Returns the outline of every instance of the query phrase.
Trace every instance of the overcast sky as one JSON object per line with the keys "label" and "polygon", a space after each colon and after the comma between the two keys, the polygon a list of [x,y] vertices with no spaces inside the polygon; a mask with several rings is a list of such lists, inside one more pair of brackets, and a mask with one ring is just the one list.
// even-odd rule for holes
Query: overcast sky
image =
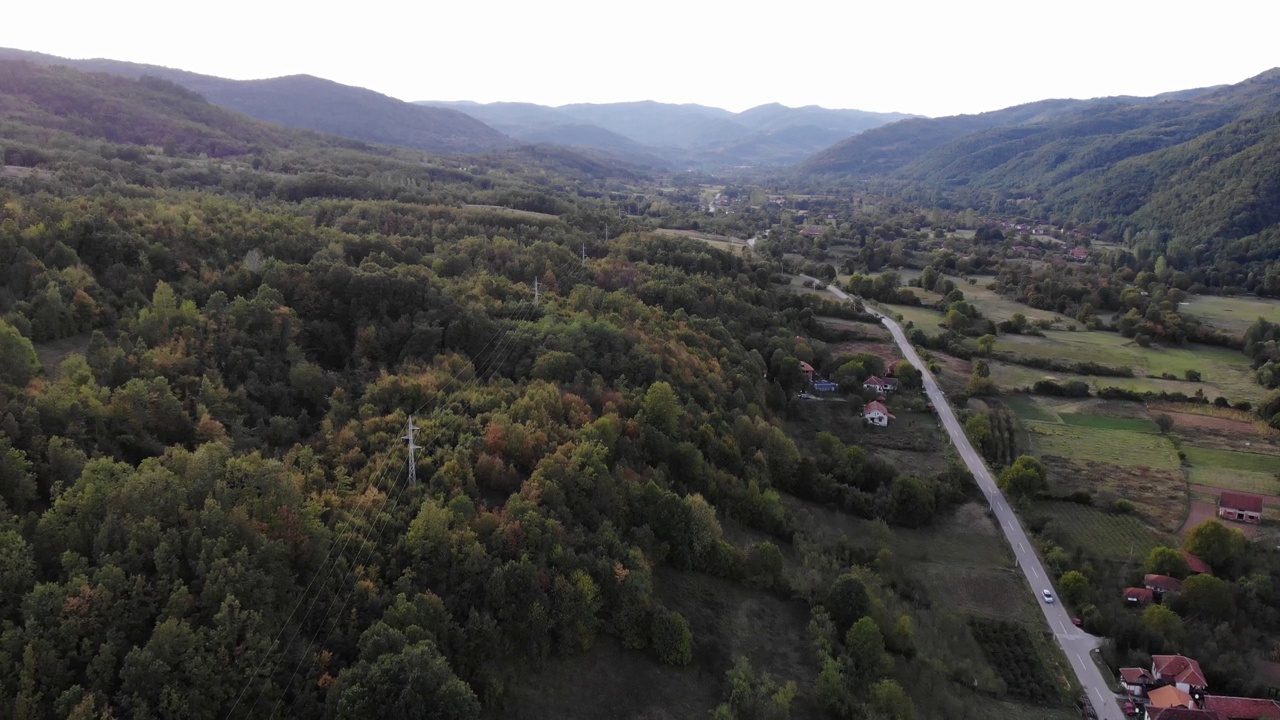
{"label": "overcast sky", "polygon": [[284,3],[266,0],[189,3],[153,0],[8,2],[0,26],[0,45],[78,58],[99,57],[155,64],[239,79],[306,73],[412,100],[526,101],[547,104],[641,100],[693,102],[739,110],[767,102],[939,115],[978,112],[1049,97],[1139,95],[1239,81],[1280,65],[1280,2],[1269,0],[1186,2],[1131,0],[912,1],[772,2],[657,0],[612,3],[607,0],[442,0]]}

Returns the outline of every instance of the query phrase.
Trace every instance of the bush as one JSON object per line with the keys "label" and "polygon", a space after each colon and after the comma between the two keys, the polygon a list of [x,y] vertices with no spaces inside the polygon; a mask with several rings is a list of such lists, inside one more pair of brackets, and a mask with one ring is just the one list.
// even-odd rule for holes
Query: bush
{"label": "bush", "polygon": [[679,666],[688,665],[692,659],[692,636],[686,620],[680,613],[660,607],[654,611],[651,627],[651,642],[659,660],[664,663]]}
{"label": "bush", "polygon": [[1113,504],[1113,508],[1116,513],[1123,514],[1132,514],[1136,509],[1135,503],[1127,499],[1118,499]]}

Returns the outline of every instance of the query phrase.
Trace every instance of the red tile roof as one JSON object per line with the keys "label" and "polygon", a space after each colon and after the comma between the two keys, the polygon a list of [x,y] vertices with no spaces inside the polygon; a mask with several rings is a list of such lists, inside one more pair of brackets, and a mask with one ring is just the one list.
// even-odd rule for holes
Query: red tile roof
{"label": "red tile roof", "polygon": [[1186,561],[1189,569],[1193,573],[1210,574],[1212,571],[1208,564],[1197,556],[1184,550],[1182,554]]}
{"label": "red tile roof", "polygon": [[1206,695],[1204,699],[1204,706],[1206,710],[1214,711],[1231,720],[1258,720],[1262,718],[1280,718],[1280,702],[1266,699],[1233,697],[1212,696]]}
{"label": "red tile roof", "polygon": [[1263,512],[1263,501],[1261,497],[1252,495],[1230,492],[1221,492],[1219,505],[1225,507],[1242,511],[1261,513]]}
{"label": "red tile roof", "polygon": [[1182,588],[1182,582],[1172,577],[1166,575],[1152,574],[1148,574],[1144,576],[1144,585],[1149,588],[1156,589],[1168,592],[1181,592]]}
{"label": "red tile roof", "polygon": [[1152,590],[1145,588],[1135,588],[1131,587],[1124,590],[1124,597],[1126,601],[1132,601],[1148,603],[1152,602],[1154,598],[1154,594]]}
{"label": "red tile roof", "polygon": [[1131,684],[1139,684],[1152,681],[1153,679],[1149,671],[1144,668],[1121,668],[1120,673],[1124,682]]}
{"label": "red tile roof", "polygon": [[889,416],[888,408],[883,404],[877,401],[872,401],[865,406],[862,413],[865,416],[870,413],[877,410]]}
{"label": "red tile roof", "polygon": [[800,366],[803,372],[810,374],[814,373],[815,371],[811,364],[804,361],[800,361]]}
{"label": "red tile roof", "polygon": [[1150,720],[1229,720],[1218,712],[1180,707],[1168,708],[1161,708],[1149,707],[1147,711]]}
{"label": "red tile roof", "polygon": [[1197,661],[1180,655],[1152,655],[1154,673],[1161,679],[1184,683],[1201,688],[1207,687],[1207,682]]}
{"label": "red tile roof", "polygon": [[1168,708],[1177,707],[1188,708],[1195,706],[1194,700],[1188,692],[1183,691],[1172,685],[1166,685],[1147,692],[1148,706],[1159,708]]}

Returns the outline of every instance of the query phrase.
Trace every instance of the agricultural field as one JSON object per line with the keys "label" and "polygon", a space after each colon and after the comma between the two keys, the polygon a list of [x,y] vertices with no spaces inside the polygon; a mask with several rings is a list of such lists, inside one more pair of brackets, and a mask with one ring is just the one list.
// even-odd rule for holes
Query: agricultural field
{"label": "agricultural field", "polygon": [[1025,423],[1035,453],[1041,457],[1053,456],[1075,460],[1127,466],[1139,466],[1154,469],[1177,469],[1180,465],[1175,449],[1167,438],[1157,434],[1127,430],[1116,430],[1075,424],[1029,421]]}
{"label": "agricultural field", "polygon": [[1192,484],[1263,495],[1280,496],[1280,456],[1260,453],[1210,449],[1186,445],[1183,449],[1189,464],[1189,479]]}
{"label": "agricultural field", "polygon": [[[1190,344],[1179,347],[1141,347],[1131,340],[1114,333],[1083,331],[1074,332],[1051,330],[1040,336],[1000,335],[993,350],[1022,356],[1076,362],[1095,362],[1106,366],[1131,368],[1136,376],[1160,376],[1167,373],[1181,380],[1189,369],[1201,373],[1203,382],[1185,384],[1210,394],[1210,386],[1230,399],[1258,399],[1266,393],[1256,383],[1247,358],[1239,352],[1225,348]],[[1122,387],[1128,378],[1100,378],[1099,382]]]}
{"label": "agricultural field", "polygon": [[1107,512],[1094,507],[1065,502],[1042,502],[1035,505],[1035,511],[1050,519],[1042,534],[1060,542],[1066,548],[1079,548],[1088,556],[1109,560],[1142,562],[1151,550],[1167,541],[1162,535],[1152,530],[1137,516]]}
{"label": "agricultural field", "polygon": [[1160,433],[1144,404],[1091,398],[1065,399],[1016,394],[1002,399],[1022,421],[1031,450],[1048,467],[1051,490],[1059,496],[1082,490],[1088,492],[1099,506],[1109,507],[1120,498],[1134,503],[1139,514],[1152,525],[1168,531],[1177,530],[1184,518],[1187,500],[1187,482],[1172,440]]}
{"label": "agricultural field", "polygon": [[[1179,392],[1192,397],[1199,389],[1208,397],[1227,396],[1228,391],[1211,382],[1192,382],[1154,378],[1138,378],[1084,375],[1036,368],[991,359],[989,365],[991,376],[1000,388],[1007,391],[1013,391],[1030,388],[1038,381],[1047,379],[1060,383],[1076,380],[1084,382],[1095,392],[1108,387],[1115,387],[1136,392],[1169,393]],[[1262,393],[1260,387],[1254,395]],[[1240,399],[1248,399],[1247,395]]]}
{"label": "agricultural field", "polygon": [[1262,317],[1274,323],[1280,323],[1280,301],[1253,297],[1194,296],[1191,300],[1180,307],[1179,311],[1195,317],[1217,328],[1240,336],[1257,318]]}

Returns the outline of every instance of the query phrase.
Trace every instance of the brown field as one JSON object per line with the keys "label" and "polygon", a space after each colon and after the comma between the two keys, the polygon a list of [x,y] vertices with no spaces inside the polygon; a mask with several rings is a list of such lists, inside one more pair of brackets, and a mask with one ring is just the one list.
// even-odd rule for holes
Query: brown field
{"label": "brown field", "polygon": [[1105,507],[1122,498],[1132,501],[1141,515],[1150,523],[1161,530],[1174,531],[1182,525],[1188,501],[1188,485],[1181,469],[1153,469],[1142,467],[1129,467],[1090,461],[1075,461],[1057,457],[1043,457],[1043,461],[1049,470],[1051,484],[1060,492],[1084,490],[1095,496],[1095,504]]}
{"label": "brown field", "polygon": [[[892,365],[903,358],[895,344],[891,342],[876,342],[856,341],[838,343],[831,346],[833,355],[866,353],[878,356],[884,360],[887,365]],[[886,329],[883,333],[888,334]]]}
{"label": "brown field", "polygon": [[883,325],[866,323],[839,318],[820,316],[818,319],[823,325],[840,330],[849,330],[871,338],[879,338],[887,341],[891,340],[889,332]]}

